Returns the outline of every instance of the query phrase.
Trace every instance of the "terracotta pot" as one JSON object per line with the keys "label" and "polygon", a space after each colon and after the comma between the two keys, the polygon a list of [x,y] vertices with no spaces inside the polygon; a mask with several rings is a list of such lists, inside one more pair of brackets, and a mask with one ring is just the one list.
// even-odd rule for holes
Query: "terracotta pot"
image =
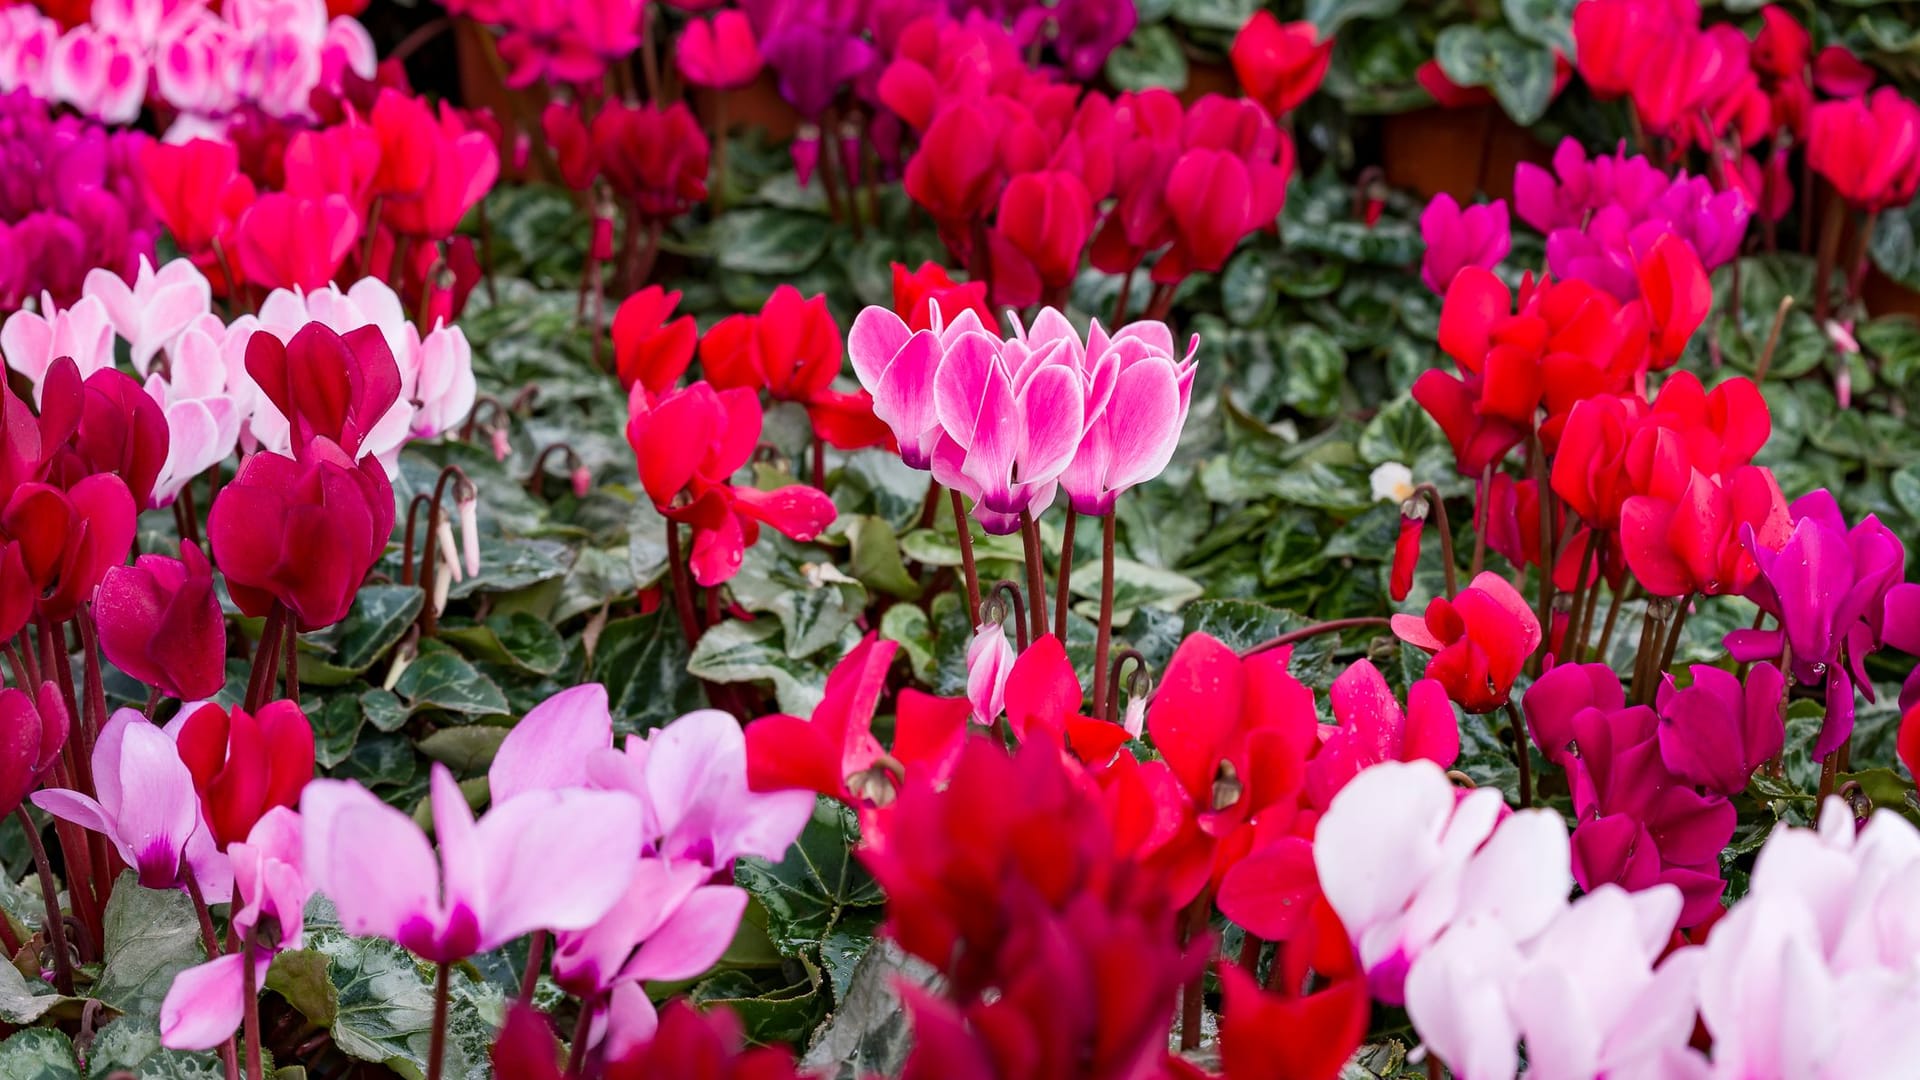
{"label": "terracotta pot", "polygon": [[1445,192],[1465,204],[1481,192],[1492,198],[1511,198],[1514,167],[1523,160],[1544,164],[1551,160],[1551,150],[1510,119],[1494,104],[1451,109],[1433,108],[1387,116],[1382,119],[1382,138],[1386,179],[1393,186],[1416,191],[1424,199]]}
{"label": "terracotta pot", "polygon": [[799,114],[778,94],[776,81],[770,72],[764,70],[754,82],[743,88],[718,92],[699,88],[688,88],[690,102],[705,129],[711,130],[715,107],[724,99],[726,127],[730,131],[759,128],[775,143],[789,141],[801,122]]}
{"label": "terracotta pot", "polygon": [[1219,94],[1225,96],[1239,96],[1240,90],[1235,73],[1229,64],[1221,62],[1190,63],[1187,85],[1179,96],[1184,104],[1188,105],[1208,94]]}
{"label": "terracotta pot", "polygon": [[548,99],[544,86],[538,83],[522,90],[509,89],[503,82],[505,67],[499,57],[492,31],[468,19],[455,19],[452,28],[458,64],[459,84],[463,102],[469,109],[487,108],[500,124],[500,167],[502,179],[517,182],[544,181],[558,182],[558,176],[549,174],[544,154],[529,154],[524,168],[516,168],[514,146],[523,134],[537,146],[545,142],[539,121]]}

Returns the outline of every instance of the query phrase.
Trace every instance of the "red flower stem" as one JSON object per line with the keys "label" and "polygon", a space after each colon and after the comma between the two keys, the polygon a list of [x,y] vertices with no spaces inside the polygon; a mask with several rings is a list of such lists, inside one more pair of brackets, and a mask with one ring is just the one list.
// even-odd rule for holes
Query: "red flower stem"
{"label": "red flower stem", "polygon": [[[1561,659],[1577,660],[1584,643],[1584,637],[1580,628],[1584,612],[1589,609],[1600,584],[1598,570],[1588,571],[1594,562],[1596,542],[1600,535],[1599,530],[1590,528],[1588,538],[1578,568],[1570,609],[1566,636],[1562,643]],[[1549,625],[1545,631],[1550,649],[1552,629]]]}
{"label": "red flower stem", "polygon": [[1021,534],[1025,551],[1025,567],[1028,580],[1028,614],[1030,618],[1030,640],[1036,640],[1047,633],[1045,571],[1042,548],[1037,525],[1030,511],[1023,511],[1021,515]]}
{"label": "red flower stem", "polygon": [[[416,583],[413,553],[418,511],[422,506],[431,504],[431,497],[425,491],[414,495],[409,504],[403,539],[403,561],[401,577],[401,584],[410,585]],[[429,544],[433,540],[429,536]]]}
{"label": "red flower stem", "polygon": [[523,973],[517,997],[518,1002],[522,1007],[530,1006],[544,962],[549,936],[545,929],[534,931],[530,939],[528,957]]}
{"label": "red flower stem", "polygon": [[106,724],[108,713],[104,690],[96,631],[88,609],[83,605],[76,614],[75,621],[78,626],[84,660],[84,690],[86,695],[85,706],[90,717],[89,722],[96,735]]}
{"label": "red flower stem", "polygon": [[1816,258],[1815,299],[1815,319],[1817,324],[1824,325],[1831,313],[1831,277],[1838,262],[1843,231],[1849,214],[1839,195],[1835,192],[1829,194],[1824,206]]}
{"label": "red flower stem", "polygon": [[1070,596],[1069,581],[1074,551],[1074,541],[1078,514],[1070,505],[1066,511],[1066,520],[1055,588],[1055,608],[1054,631],[1056,637],[1064,644],[1067,636],[1067,624]]}
{"label": "red flower stem", "polygon": [[1249,976],[1257,979],[1259,963],[1263,942],[1259,937],[1247,932],[1243,938],[1238,958],[1239,965]]}
{"label": "red flower stem", "polygon": [[719,90],[714,93],[711,116],[712,172],[709,199],[711,211],[716,214],[724,210],[726,198],[728,169],[727,158],[727,139],[729,128],[727,116],[727,103],[731,90]]}
{"label": "red flower stem", "polygon": [[591,1034],[591,1023],[596,1003],[595,999],[583,999],[580,1003],[579,1013],[571,1041],[566,1072],[567,1077],[581,1077]]}
{"label": "red flower stem", "polygon": [[825,492],[827,474],[825,456],[825,443],[818,435],[814,435],[811,440],[811,464],[810,481],[813,486]]}
{"label": "red flower stem", "polygon": [[678,523],[670,519],[667,522],[667,560],[669,565],[675,608],[689,650],[696,646],[700,633],[693,602],[693,584],[687,561],[683,555]]}
{"label": "red flower stem", "polygon": [[1767,374],[1788,313],[1794,302],[1794,297],[1790,294],[1782,298],[1778,307],[1764,348],[1756,364],[1753,379],[1756,386],[1762,382]]}
{"label": "red flower stem", "polygon": [[10,642],[5,644],[3,654],[10,674],[13,680],[15,687],[31,695],[36,691],[37,687],[29,683],[21,656]]}
{"label": "red flower stem", "polygon": [[258,975],[254,962],[252,942],[243,943],[243,1022],[245,1045],[245,1063],[247,1080],[263,1080]]}
{"label": "red flower stem", "polygon": [[447,1035],[450,989],[450,978],[451,966],[444,961],[438,964],[434,996],[434,1013],[432,1033],[426,1065],[426,1080],[441,1080]]}
{"label": "red flower stem", "polygon": [[1121,279],[1112,319],[1112,328],[1117,330],[1127,325],[1133,272],[1130,270],[1120,275]]}
{"label": "red flower stem", "polygon": [[[1185,1051],[1196,1049],[1199,1045],[1203,1018],[1203,995],[1205,972],[1203,967],[1181,990],[1180,1050]],[[1212,904],[1210,890],[1201,893],[1188,908],[1183,937],[1187,944],[1205,932]]]}
{"label": "red flower stem", "polygon": [[1522,809],[1529,808],[1532,804],[1530,749],[1530,742],[1525,725],[1517,708],[1510,699],[1505,705],[1511,726],[1518,772],[1519,804]]}
{"label": "red flower stem", "polygon": [[[183,875],[185,888],[193,904],[200,928],[204,949],[209,960],[218,958],[223,952],[220,940],[214,928],[210,911],[197,878],[191,867],[183,862]],[[240,1075],[235,1040],[229,1035],[220,1052],[227,1080],[238,1080]]]}
{"label": "red flower stem", "polygon": [[[663,104],[660,66],[656,52],[657,45],[660,35],[655,31],[658,16],[657,5],[651,5],[646,8],[643,18],[643,28],[641,56],[643,78],[649,101],[658,104]],[[630,83],[630,69],[624,62],[617,67],[625,82]]]}
{"label": "red flower stem", "polygon": [[970,528],[962,495],[956,490],[949,489],[964,574],[970,624],[977,627],[980,623],[981,594],[978,575],[973,550]]}
{"label": "red flower stem", "polygon": [[1115,557],[1117,512],[1110,508],[1102,519],[1102,570],[1100,604],[1094,662],[1094,697],[1092,713],[1095,717],[1106,716],[1114,597]]}
{"label": "red flower stem", "polygon": [[1354,617],[1325,621],[1284,633],[1243,650],[1240,657],[1246,658],[1271,649],[1293,644],[1315,636],[1371,626],[1390,626],[1390,619],[1383,617]]}
{"label": "red flower stem", "polygon": [[1490,516],[1490,490],[1493,465],[1490,463],[1484,467],[1477,490],[1478,496],[1474,512],[1475,545],[1469,573],[1470,579],[1478,576],[1484,566],[1485,542]]}
{"label": "red flower stem", "polygon": [[1458,593],[1457,570],[1451,529],[1444,501],[1436,487],[1430,483],[1423,483],[1416,486],[1413,493],[1415,497],[1424,498],[1439,534],[1447,594],[1450,598]]}
{"label": "red flower stem", "polygon": [[277,674],[279,655],[288,613],[284,604],[276,600],[266,616],[260,641],[256,649],[243,707],[250,713],[257,711],[272,688]]}
{"label": "red flower stem", "polygon": [[[374,249],[378,233],[378,226],[382,204],[382,196],[376,195],[371,201],[364,230],[365,238],[359,261],[359,271],[362,277],[376,276],[373,266]],[[444,18],[442,23],[443,29],[445,24]]]}
{"label": "red flower stem", "polygon": [[1595,648],[1593,655],[1596,660],[1604,662],[1623,602],[1637,587],[1637,582],[1628,579],[1623,588],[1614,592],[1609,605],[1608,615],[1604,623],[1600,639]]}
{"label": "red flower stem", "polygon": [[1643,693],[1652,677],[1650,671],[1654,666],[1664,642],[1664,633],[1669,613],[1665,610],[1670,601],[1662,597],[1650,597],[1647,603],[1629,696],[1630,703],[1643,703],[1647,698]]}
{"label": "red flower stem", "polygon": [[1599,549],[1593,579],[1587,585],[1584,611],[1577,611],[1579,618],[1574,648],[1569,653],[1570,659],[1579,663],[1585,656],[1587,643],[1590,638],[1598,603],[1598,597],[1605,580],[1610,561],[1609,556],[1610,546],[1601,540],[1601,534],[1597,530],[1590,532],[1588,558],[1593,558],[1593,548],[1597,545]]}
{"label": "red flower stem", "polygon": [[720,596],[720,589],[718,585],[704,590],[704,623],[706,627],[710,628],[718,623],[721,617]]}
{"label": "red flower stem", "polygon": [[286,699],[298,706],[300,701],[297,652],[298,632],[297,623],[290,613],[282,632],[285,644],[285,677],[284,682]]}
{"label": "red flower stem", "polygon": [[[1678,644],[1686,623],[1693,595],[1689,593],[1678,598],[1677,607],[1666,640],[1657,671],[1652,674],[1656,680],[1661,673],[1670,672],[1676,653]],[[1650,701],[1655,688],[1649,685],[1648,692]]]}
{"label": "red flower stem", "polygon": [[39,882],[45,913],[44,930],[50,951],[54,954],[55,987],[63,995],[72,995],[74,987],[72,966],[50,860],[25,803],[17,807],[15,813],[25,832]]}

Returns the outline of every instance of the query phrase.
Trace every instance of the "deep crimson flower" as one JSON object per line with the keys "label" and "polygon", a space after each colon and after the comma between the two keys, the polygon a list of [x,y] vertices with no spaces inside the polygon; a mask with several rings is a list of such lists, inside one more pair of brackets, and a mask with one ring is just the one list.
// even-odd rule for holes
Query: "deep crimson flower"
{"label": "deep crimson flower", "polygon": [[131,566],[115,566],[105,574],[93,600],[101,650],[114,665],[136,679],[184,701],[212,698],[225,683],[226,633],[224,619],[213,586],[210,565],[197,544],[182,540],[180,559],[151,554],[140,555]]}
{"label": "deep crimson flower", "polygon": [[821,702],[807,719],[777,713],[752,722],[746,729],[749,785],[758,792],[798,788],[836,797],[863,813],[892,805],[904,780],[925,771],[941,776],[961,747],[971,706],[965,698],[939,698],[910,688],[897,693],[893,751],[886,750],[870,730],[898,645],[869,634],[830,672]]}
{"label": "deep crimson flower", "polygon": [[1403,508],[1400,518],[1391,565],[1389,589],[1390,599],[1396,603],[1403,602],[1411,590],[1414,573],[1419,560],[1421,537],[1425,521],[1425,515],[1423,507],[1418,516],[1409,516]]}
{"label": "deep crimson flower", "polygon": [[795,539],[810,540],[835,519],[835,508],[824,492],[798,483],[769,492],[731,484],[731,476],[748,462],[757,446],[763,417],[755,392],[742,387],[719,392],[703,380],[653,399],[640,387],[630,396],[627,438],[636,455],[643,485],[661,513],[694,527],[691,562],[695,580],[708,587],[730,579],[743,563],[745,547],[756,541],[762,522]]}
{"label": "deep crimson flower", "polygon": [[658,285],[652,285],[629,296],[616,310],[611,329],[618,376],[623,388],[629,389],[638,382],[651,394],[661,394],[670,389],[687,369],[694,354],[698,333],[692,315],[672,316],[682,294],[679,290],[665,291]]}
{"label": "deep crimson flower", "polygon": [[1808,161],[1848,202],[1862,209],[1877,210],[1911,201],[1920,185],[1920,108],[1891,87],[1884,87],[1867,96],[1817,104],[1811,112]]}
{"label": "deep crimson flower", "polygon": [[901,263],[892,263],[893,309],[912,331],[931,330],[933,307],[937,304],[943,324],[952,324],[963,311],[973,311],[983,326],[994,327],[995,321],[987,303],[985,282],[956,283],[941,265],[928,261],[910,273]]}
{"label": "deep crimson flower", "polygon": [[153,508],[153,486],[168,457],[169,433],[165,412],[131,375],[108,367],[93,373],[85,382],[81,415],[73,447],[90,472],[111,472],[123,478],[139,509]]}
{"label": "deep crimson flower", "polygon": [[252,454],[217,496],[209,516],[209,537],[214,560],[225,576],[234,603],[248,616],[263,617],[277,600],[297,615],[300,631],[329,626],[344,617],[367,573],[383,552],[394,525],[393,491],[382,466],[371,457],[356,464],[349,454],[325,437],[312,440],[296,459],[269,452]]}
{"label": "deep crimson flower", "polygon": [[230,711],[212,702],[201,706],[179,721],[174,733],[180,756],[192,775],[205,820],[219,849],[246,839],[258,819],[273,807],[295,807],[316,766],[313,727],[295,702],[282,700],[267,703],[254,716],[236,706]]}
{"label": "deep crimson flower", "polygon": [[[702,1080],[801,1080],[789,1051],[778,1047],[747,1047],[741,1023],[735,1013],[725,1006],[698,1008],[679,998],[660,1010],[657,1029],[649,1040],[606,1062],[599,1075],[605,1080],[646,1080],[657,1077],[696,1077]],[[511,1005],[491,1054],[496,1075],[514,1080],[576,1080],[575,1074],[563,1072],[549,1019],[530,1006]]]}
{"label": "deep crimson flower", "polygon": [[1304,21],[1282,24],[1270,11],[1259,10],[1241,27],[1230,49],[1230,59],[1238,79],[1248,95],[1260,103],[1276,119],[1290,112],[1318,88],[1330,63],[1334,40],[1319,41],[1314,24]]}
{"label": "deep crimson flower", "polygon": [[643,217],[657,220],[675,217],[706,198],[710,147],[706,134],[685,104],[679,101],[663,109],[652,104],[628,105],[609,102],[595,118],[591,129],[594,154],[604,177],[622,199],[634,205]]}
{"label": "deep crimson flower", "polygon": [[90,597],[109,569],[125,562],[136,533],[136,506],[125,482],[111,472],[85,477],[65,490],[44,483],[24,483],[15,488],[0,514],[0,533],[18,545],[22,567],[37,599],[39,616],[56,622],[72,617],[81,604]]}
{"label": "deep crimson flower", "polygon": [[1536,616],[1513,586],[1498,574],[1484,572],[1452,599],[1434,597],[1422,618],[1397,613],[1392,618],[1393,632],[1403,641],[1432,654],[1426,676],[1438,680],[1452,700],[1472,713],[1492,712],[1507,704],[1513,683],[1527,658],[1540,646],[1542,631]]}
{"label": "deep crimson flower", "polygon": [[[168,229],[181,251],[194,255],[210,253],[215,240],[230,237],[234,224],[255,199],[255,184],[239,170],[237,150],[228,143],[197,139],[177,145],[156,141],[145,143],[140,150],[140,164],[148,203],[155,214]],[[237,254],[230,250],[229,259]]]}
{"label": "deep crimson flower", "polygon": [[367,435],[386,417],[400,395],[400,373],[392,351],[378,326],[370,324],[340,335],[324,324],[311,321],[299,329],[285,345],[272,332],[256,331],[247,342],[245,363],[249,375],[290,426],[292,447],[303,447],[322,437],[350,456],[357,456]]}
{"label": "deep crimson flower", "polygon": [[1658,735],[1662,760],[1674,776],[1728,797],[1742,792],[1756,769],[1783,749],[1785,677],[1775,665],[1764,662],[1752,666],[1744,684],[1731,672],[1705,665],[1691,665],[1692,684],[1677,689],[1671,675],[1665,677],[1656,697],[1656,706],[1661,723]]}
{"label": "deep crimson flower", "polygon": [[35,696],[15,687],[0,688],[0,814],[11,815],[57,761],[69,735],[69,718],[59,686],[50,681],[42,683]]}
{"label": "deep crimson flower", "polygon": [[972,239],[965,234],[973,221],[981,217],[998,196],[1001,177],[995,150],[997,132],[995,120],[987,105],[964,98],[941,110],[922,136],[919,148],[907,164],[903,183],[908,194],[934,217],[952,249],[966,250]]}
{"label": "deep crimson flower", "polygon": [[600,167],[592,135],[582,117],[577,103],[554,101],[548,104],[542,115],[542,126],[548,142],[554,152],[563,182],[575,191],[589,190],[598,175]]}

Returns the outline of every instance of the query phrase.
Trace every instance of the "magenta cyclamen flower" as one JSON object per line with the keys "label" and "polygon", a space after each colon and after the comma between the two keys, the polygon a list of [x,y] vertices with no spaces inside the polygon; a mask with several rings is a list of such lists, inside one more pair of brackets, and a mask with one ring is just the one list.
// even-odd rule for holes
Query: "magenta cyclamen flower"
{"label": "magenta cyclamen flower", "polygon": [[1080,371],[1085,389],[1085,432],[1071,460],[1059,479],[1076,512],[1098,516],[1109,514],[1119,494],[1162,473],[1178,444],[1189,411],[1198,337],[1191,338],[1184,356],[1176,356],[1171,331],[1160,321],[1138,321],[1109,336],[1096,319],[1092,322],[1084,347],[1063,315],[1045,308],[1024,338],[1028,348],[1041,353],[1051,340],[1059,340]]}
{"label": "magenta cyclamen flower", "polygon": [[1729,797],[1743,791],[1756,768],[1782,749],[1784,738],[1782,700],[1786,690],[1782,673],[1773,664],[1762,662],[1751,667],[1744,687],[1735,675],[1722,669],[1704,665],[1691,666],[1692,684],[1679,690],[1668,675],[1657,694],[1656,707],[1661,721],[1658,736],[1662,760],[1674,775],[1686,782]]}
{"label": "magenta cyclamen flower", "polygon": [[233,867],[235,907],[231,925],[242,948],[178,973],[162,1005],[160,1020],[162,1044],[171,1049],[202,1050],[213,1048],[232,1036],[242,1022],[245,1004],[245,963],[250,956],[255,966],[256,986],[262,985],[273,957],[280,951],[300,948],[304,937],[304,909],[311,892],[303,872],[302,823],[297,813],[277,806],[258,819],[245,842],[229,845],[228,853]]}
{"label": "magenta cyclamen flower", "polygon": [[634,799],[621,793],[576,790],[527,792],[496,805],[477,823],[459,786],[445,766],[435,764],[429,788],[439,855],[414,821],[353,781],[315,780],[306,787],[301,802],[309,884],[335,901],[343,926],[351,933],[389,938],[430,962],[453,963],[538,929],[577,930],[597,923],[627,890],[638,854],[640,809]]}
{"label": "magenta cyclamen flower", "polygon": [[47,789],[33,794],[33,803],[53,816],[106,836],[147,889],[182,888],[191,873],[208,903],[223,903],[231,897],[233,879],[227,855],[217,849],[211,832],[204,824],[193,778],[169,735],[132,708],[117,710],[98,736],[90,759],[97,798],[69,789]]}
{"label": "magenta cyclamen flower", "polygon": [[1503,199],[1462,209],[1451,195],[1443,193],[1434,197],[1423,213],[1420,221],[1425,250],[1422,260],[1422,280],[1435,293],[1444,295],[1455,274],[1469,265],[1491,270],[1508,253],[1511,239],[1507,205]]}
{"label": "magenta cyclamen flower", "polygon": [[1557,148],[1553,158],[1553,173],[1531,163],[1520,163],[1515,170],[1514,210],[1519,218],[1544,234],[1566,227],[1579,228],[1591,212],[1613,204],[1635,218],[1670,186],[1671,180],[1642,155],[1627,155],[1623,144],[1615,154],[1589,158],[1578,141],[1568,136]]}
{"label": "magenta cyclamen flower", "polygon": [[1743,539],[1759,566],[1761,575],[1747,595],[1777,621],[1777,629],[1733,631],[1726,637],[1726,646],[1735,659],[1746,662],[1777,658],[1790,646],[1794,680],[1803,685],[1826,685],[1827,712],[1812,753],[1819,760],[1834,752],[1851,735],[1854,719],[1853,693],[1856,686],[1873,701],[1874,690],[1864,671],[1865,656],[1881,646],[1886,596],[1905,577],[1905,549],[1898,537],[1871,513],[1849,530],[1831,493],[1822,488],[1796,500],[1789,508],[1795,530],[1777,553],[1757,543],[1749,526]]}
{"label": "magenta cyclamen flower", "polygon": [[971,718],[976,724],[987,725],[993,723],[1005,710],[1006,684],[1016,658],[1016,654],[1002,624],[990,622],[977,627],[966,652],[967,696],[972,708]]}
{"label": "magenta cyclamen flower", "polygon": [[934,405],[943,433],[934,455],[933,472],[938,482],[973,499],[974,515],[989,533],[1004,535],[1018,531],[1022,514],[1051,504],[1062,472],[1070,465],[1086,429],[1087,391],[1065,339],[1055,338],[1033,348],[1021,337],[1004,342],[983,332],[962,335],[948,347],[935,377]]}

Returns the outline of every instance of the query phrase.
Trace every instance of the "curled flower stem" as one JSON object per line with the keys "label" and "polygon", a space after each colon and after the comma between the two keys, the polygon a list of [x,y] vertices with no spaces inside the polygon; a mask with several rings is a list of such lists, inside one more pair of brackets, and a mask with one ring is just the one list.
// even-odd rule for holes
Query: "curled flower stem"
{"label": "curled flower stem", "polygon": [[1110,682],[1108,688],[1108,699],[1104,713],[1096,714],[1110,722],[1117,722],[1120,694],[1129,660],[1134,664],[1129,697],[1142,698],[1151,692],[1152,682],[1144,656],[1136,649],[1129,648],[1121,651],[1114,657]]}
{"label": "curled flower stem", "polygon": [[1422,483],[1414,488],[1413,497],[1424,499],[1437,528],[1439,535],[1447,593],[1450,598],[1458,593],[1457,572],[1453,544],[1453,538],[1444,501],[1437,489],[1432,483]]}
{"label": "curled flower stem", "polygon": [[970,529],[963,498],[958,491],[949,489],[964,574],[970,623],[977,626],[980,622],[981,600],[979,581],[973,550]]}
{"label": "curled flower stem", "polygon": [[1066,511],[1066,521],[1057,574],[1055,604],[1054,633],[1064,644],[1067,634],[1067,624],[1070,596],[1069,581],[1074,551],[1074,541],[1078,514],[1070,505]]}
{"label": "curled flower stem", "polygon": [[415,583],[414,562],[413,552],[418,512],[422,506],[431,505],[431,496],[424,492],[417,494],[410,500],[403,537],[403,561],[401,577],[401,585],[411,585]]}
{"label": "curled flower stem", "polygon": [[1013,581],[1002,579],[991,588],[982,606],[983,625],[1003,623],[1011,612],[1015,628],[1016,642],[1019,651],[1024,652],[1031,643],[1026,608],[1019,584]]}
{"label": "curled flower stem", "polygon": [[24,802],[16,810],[16,815],[26,834],[40,886],[44,908],[46,913],[44,927],[49,949],[53,953],[56,989],[63,995],[72,995],[74,986],[72,966],[65,935],[63,917],[61,913],[49,857]]}
{"label": "curled flower stem", "polygon": [[426,1080],[441,1080],[445,1051],[449,1005],[451,966],[444,961],[438,964],[434,996],[434,1013],[432,1033],[426,1066]]}
{"label": "curled flower stem", "polygon": [[[566,454],[566,465],[569,470],[579,469],[582,462],[577,452],[567,442],[555,442],[542,449],[535,461],[525,484],[528,491],[536,497],[543,497],[545,468],[549,458],[557,451]],[[439,493],[436,489],[435,504],[439,503]]]}
{"label": "curled flower stem", "polygon": [[1371,626],[1390,626],[1390,620],[1384,617],[1372,616],[1337,619],[1314,624],[1284,633],[1243,650],[1240,655],[1244,658],[1320,635]]}
{"label": "curled flower stem", "polygon": [[1028,579],[1028,587],[1030,626],[1030,641],[1047,633],[1045,612],[1047,592],[1045,584],[1045,571],[1042,548],[1038,527],[1030,512],[1024,510],[1021,515],[1021,534],[1025,551],[1026,574]]}
{"label": "curled flower stem", "polygon": [[1518,773],[1519,804],[1522,809],[1532,806],[1531,771],[1529,740],[1525,725],[1517,708],[1510,699],[1504,705],[1511,725]]}
{"label": "curled flower stem", "polygon": [[1094,663],[1094,687],[1093,716],[1104,716],[1107,712],[1107,693],[1109,678],[1109,654],[1111,645],[1114,592],[1116,531],[1116,511],[1110,508],[1102,520],[1102,571],[1100,605]]}

